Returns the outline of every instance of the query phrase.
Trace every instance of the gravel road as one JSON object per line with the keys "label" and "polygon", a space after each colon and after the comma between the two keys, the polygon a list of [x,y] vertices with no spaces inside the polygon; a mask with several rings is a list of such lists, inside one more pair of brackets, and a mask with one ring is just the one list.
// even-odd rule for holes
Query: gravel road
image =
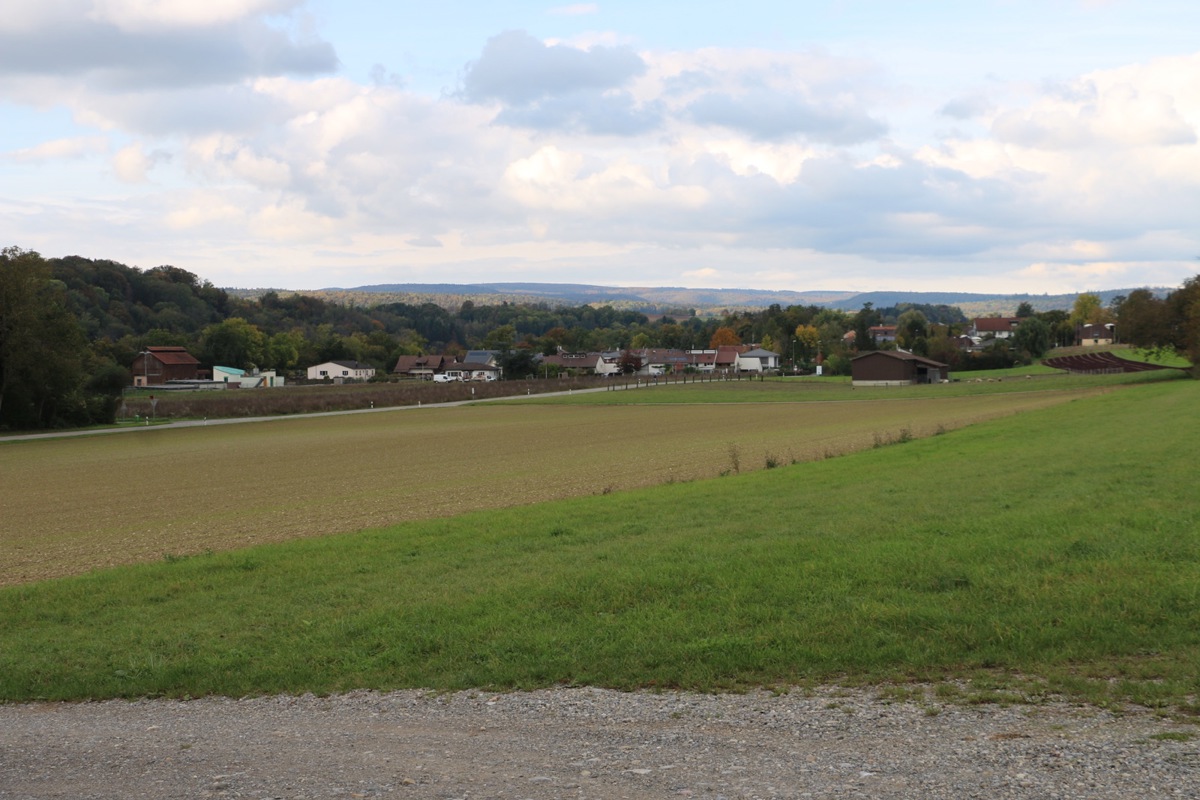
{"label": "gravel road", "polygon": [[823,798],[1200,798],[1200,739],[1191,738],[1198,729],[1139,710],[1120,714],[1065,704],[961,706],[924,702],[885,702],[869,691],[830,689],[785,694],[701,695],[674,693],[624,693],[584,688],[498,694],[475,692],[441,695],[413,691],[313,697],[0,705],[0,798],[14,798],[442,798]]}

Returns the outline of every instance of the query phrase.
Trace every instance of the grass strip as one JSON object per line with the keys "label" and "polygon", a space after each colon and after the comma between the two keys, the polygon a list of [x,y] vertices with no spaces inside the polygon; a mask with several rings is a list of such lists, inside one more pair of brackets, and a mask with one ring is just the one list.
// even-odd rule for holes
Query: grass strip
{"label": "grass strip", "polygon": [[608,391],[549,396],[516,397],[492,402],[498,404],[579,405],[687,404],[706,403],[720,404],[773,402],[788,403],[965,397],[1043,391],[1070,391],[1101,387],[1186,379],[1186,375],[1176,371],[1146,372],[1110,375],[1076,375],[1040,366],[1036,368],[1020,368],[963,373],[963,378],[950,383],[887,387],[854,387],[848,377],[769,378],[687,383],[620,378],[612,379]]}
{"label": "grass strip", "polygon": [[1054,691],[1096,702],[1132,701],[1192,711],[1200,677],[1200,509],[1194,485],[1194,456],[1200,449],[1200,382],[1176,381],[1147,384],[933,437],[810,464],[232,552],[183,558],[0,590],[0,700],[330,692],[360,688],[528,688],[558,684],[717,690],[824,682],[961,678],[993,681],[1019,678],[1025,694]]}

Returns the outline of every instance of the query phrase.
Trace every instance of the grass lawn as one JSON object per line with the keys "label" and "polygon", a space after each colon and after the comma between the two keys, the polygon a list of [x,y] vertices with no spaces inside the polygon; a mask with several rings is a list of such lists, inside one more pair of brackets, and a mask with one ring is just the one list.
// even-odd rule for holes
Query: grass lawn
{"label": "grass lawn", "polygon": [[1193,713],[1200,684],[1200,501],[1195,490],[1194,459],[1200,448],[1200,382],[1172,381],[1134,386],[929,437],[812,463],[407,524],[363,532],[182,558],[0,589],[0,700],[226,695],[378,688],[523,688],[561,684],[712,690],[825,682],[881,682],[958,677],[1032,698],[1051,691],[1098,703],[1134,701]]}

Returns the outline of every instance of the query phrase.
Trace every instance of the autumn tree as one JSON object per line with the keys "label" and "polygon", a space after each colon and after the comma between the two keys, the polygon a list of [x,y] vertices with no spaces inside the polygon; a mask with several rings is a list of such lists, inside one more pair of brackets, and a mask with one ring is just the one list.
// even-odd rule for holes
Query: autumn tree
{"label": "autumn tree", "polygon": [[1108,322],[1107,314],[1099,296],[1094,293],[1082,293],[1077,296],[1069,319],[1073,327],[1077,327],[1081,325]]}
{"label": "autumn tree", "polygon": [[815,355],[820,339],[820,334],[818,330],[814,325],[808,324],[797,325],[794,332],[797,342],[801,348],[801,352],[805,359],[808,359]]}
{"label": "autumn tree", "polygon": [[734,330],[727,326],[722,326],[716,330],[710,340],[709,347],[713,349],[724,346],[737,346],[742,344],[742,340]]}

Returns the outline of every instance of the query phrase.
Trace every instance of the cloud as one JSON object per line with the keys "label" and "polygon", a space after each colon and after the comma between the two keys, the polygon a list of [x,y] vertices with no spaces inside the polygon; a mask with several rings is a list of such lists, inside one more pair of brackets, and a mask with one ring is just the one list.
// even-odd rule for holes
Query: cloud
{"label": "cloud", "polygon": [[5,159],[21,163],[39,163],[67,159],[77,159],[107,151],[109,142],[105,136],[85,136],[54,139],[29,148],[24,148],[4,154]]}
{"label": "cloud", "polygon": [[52,0],[47,15],[27,14],[0,25],[0,79],[48,77],[79,84],[96,91],[119,92],[153,88],[221,85],[263,75],[313,75],[333,71],[339,64],[331,44],[299,36],[268,24],[261,15],[283,11],[296,4],[287,2],[234,3],[228,0],[193,3],[166,3],[143,0],[116,0],[94,4],[80,0]]}
{"label": "cloud", "polygon": [[464,77],[461,96],[472,103],[498,103],[502,108],[495,118],[497,124],[543,130],[569,130],[593,134],[628,136],[654,129],[660,123],[661,109],[656,103],[639,104],[625,88],[646,71],[645,61],[629,46],[594,45],[585,49],[564,44],[548,45],[522,31],[509,31],[489,39],[479,59],[469,65]]}
{"label": "cloud", "polygon": [[972,95],[956,98],[948,102],[938,111],[940,115],[964,121],[986,116],[995,108],[992,102],[982,95]]}
{"label": "cloud", "polygon": [[601,91],[618,88],[645,72],[646,64],[630,47],[594,47],[587,51],[564,45],[548,46],[524,31],[509,31],[489,39],[480,58],[469,66],[463,84],[464,95],[473,102],[494,100],[516,105],[533,103],[544,98],[581,91]]}
{"label": "cloud", "polygon": [[162,151],[146,152],[141,143],[134,143],[118,151],[113,158],[114,171],[120,181],[127,183],[144,183],[147,179],[147,173],[158,163],[170,160],[170,155]]}
{"label": "cloud", "polygon": [[842,108],[834,104],[814,105],[801,98],[763,90],[755,90],[736,97],[725,93],[711,93],[703,95],[689,104],[687,114],[692,121],[702,125],[717,125],[741,131],[761,140],[774,140],[801,135],[810,140],[843,145],[857,144],[878,138],[887,132],[887,126],[854,107]]}

